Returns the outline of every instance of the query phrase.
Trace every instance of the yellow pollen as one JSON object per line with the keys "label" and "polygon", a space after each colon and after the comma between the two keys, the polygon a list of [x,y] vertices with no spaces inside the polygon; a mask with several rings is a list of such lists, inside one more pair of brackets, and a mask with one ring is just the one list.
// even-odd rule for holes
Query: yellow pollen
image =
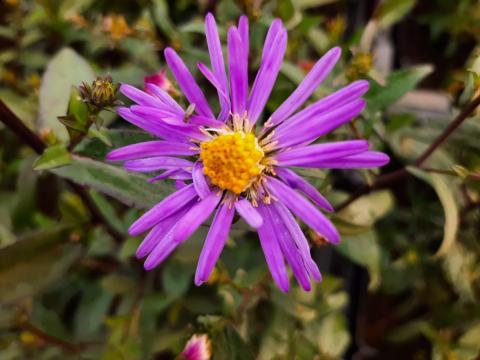
{"label": "yellow pollen", "polygon": [[225,190],[229,190],[238,195],[247,189],[252,183],[261,173],[264,167],[260,162],[264,156],[264,152],[258,144],[254,134],[238,131],[233,133],[223,134],[210,141],[201,143],[200,157],[204,165],[204,174],[209,177],[212,183]]}

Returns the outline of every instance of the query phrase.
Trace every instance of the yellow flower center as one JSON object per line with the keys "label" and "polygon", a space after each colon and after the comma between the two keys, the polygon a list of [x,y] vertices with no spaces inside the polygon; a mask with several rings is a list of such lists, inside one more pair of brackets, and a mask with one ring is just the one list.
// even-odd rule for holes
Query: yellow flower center
{"label": "yellow flower center", "polygon": [[233,133],[223,134],[210,141],[204,142],[201,145],[200,157],[204,165],[204,174],[209,177],[212,183],[225,190],[229,190],[238,195],[247,189],[252,183],[261,173],[264,167],[260,162],[264,158],[264,153],[261,147],[259,146],[254,134],[238,131]]}

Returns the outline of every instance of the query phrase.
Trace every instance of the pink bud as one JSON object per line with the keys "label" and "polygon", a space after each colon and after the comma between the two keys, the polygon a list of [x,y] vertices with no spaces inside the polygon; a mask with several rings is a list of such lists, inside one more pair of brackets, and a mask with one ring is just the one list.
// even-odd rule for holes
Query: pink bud
{"label": "pink bud", "polygon": [[181,354],[181,358],[188,360],[209,360],[211,357],[211,343],[207,335],[204,334],[200,335],[194,334],[187,343],[182,353]]}

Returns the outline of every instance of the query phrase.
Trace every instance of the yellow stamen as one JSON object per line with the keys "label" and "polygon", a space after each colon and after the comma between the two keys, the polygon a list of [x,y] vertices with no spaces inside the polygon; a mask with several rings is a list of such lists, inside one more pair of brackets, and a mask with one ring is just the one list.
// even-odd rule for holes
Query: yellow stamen
{"label": "yellow stamen", "polygon": [[232,133],[223,134],[217,137],[212,140],[201,143],[200,157],[204,165],[204,174],[210,178],[211,182],[222,189],[229,190],[238,195],[247,189],[263,171],[264,166],[260,163],[264,156],[263,149],[259,146],[254,134],[241,131],[237,131]]}

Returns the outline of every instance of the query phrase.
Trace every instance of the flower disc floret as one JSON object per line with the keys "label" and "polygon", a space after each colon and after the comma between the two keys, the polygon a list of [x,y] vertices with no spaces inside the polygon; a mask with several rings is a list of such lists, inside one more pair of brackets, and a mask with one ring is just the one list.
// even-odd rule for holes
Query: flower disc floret
{"label": "flower disc floret", "polygon": [[215,185],[225,190],[229,190],[237,195],[240,194],[248,188],[262,172],[264,167],[261,163],[264,153],[253,134],[240,131],[223,134],[209,141],[203,142],[201,145],[200,157],[204,165],[204,173],[211,181]]}

